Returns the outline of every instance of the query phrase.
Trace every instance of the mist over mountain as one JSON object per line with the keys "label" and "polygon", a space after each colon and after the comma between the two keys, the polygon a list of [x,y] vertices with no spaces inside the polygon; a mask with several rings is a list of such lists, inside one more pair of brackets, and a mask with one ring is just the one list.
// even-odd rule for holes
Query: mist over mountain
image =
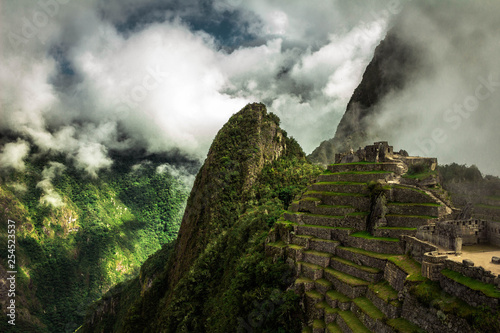
{"label": "mist over mountain", "polygon": [[[500,116],[498,108],[500,100],[500,64],[496,56],[500,50],[498,39],[500,27],[495,15],[499,8],[498,2],[462,3],[451,1],[429,2],[415,1],[408,4],[394,22],[384,42],[378,47],[374,58],[365,73],[362,83],[355,91],[347,107],[347,111],[328,149],[332,151],[353,148],[378,140],[388,140],[399,147],[405,147],[410,154],[424,156],[437,156],[442,163],[454,162],[479,165],[482,171],[496,175],[500,173],[497,156],[485,153],[492,144],[500,139],[495,128]],[[330,144],[324,144],[323,151]]]}

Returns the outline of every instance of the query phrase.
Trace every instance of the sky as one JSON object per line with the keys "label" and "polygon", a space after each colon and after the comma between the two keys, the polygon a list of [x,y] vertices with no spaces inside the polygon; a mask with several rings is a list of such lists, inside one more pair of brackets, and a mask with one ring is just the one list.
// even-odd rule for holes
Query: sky
{"label": "sky", "polygon": [[[389,0],[355,1],[337,0],[309,2],[298,0],[285,1],[253,0],[90,0],[86,1],[72,0],[0,0],[0,133],[9,136],[1,141],[0,162],[2,167],[23,170],[25,158],[36,148],[43,152],[62,153],[79,168],[94,177],[114,163],[109,152],[143,149],[150,153],[179,152],[194,159],[203,160],[216,133],[229,118],[248,103],[261,102],[281,118],[281,126],[300,143],[306,153],[310,153],[320,142],[333,136],[349,100],[377,46],[398,16],[407,15],[401,35],[421,48],[427,68],[405,91],[389,96],[379,107],[379,115],[373,121],[373,137],[388,137],[395,146],[413,153],[436,156],[443,162],[476,163],[490,173],[500,174],[496,159],[478,161],[477,152],[496,151],[493,144],[489,150],[483,146],[496,138],[495,122],[485,116],[493,113],[500,94],[493,92],[469,117],[449,112],[444,130],[448,140],[425,141],[433,132],[439,112],[455,102],[460,103],[485,79],[498,68],[494,55],[499,50],[497,25],[490,7],[464,10],[459,1],[445,1],[437,10],[409,1]],[[455,154],[467,143],[465,128],[479,129],[486,124],[485,130],[479,130],[472,142],[481,146],[466,146],[471,156]],[[54,164],[47,166],[47,179],[60,172],[61,167]],[[476,47],[481,57],[476,64]],[[412,124],[419,114],[422,119]],[[405,4],[410,8],[401,13]],[[454,52],[466,52],[463,57]]]}

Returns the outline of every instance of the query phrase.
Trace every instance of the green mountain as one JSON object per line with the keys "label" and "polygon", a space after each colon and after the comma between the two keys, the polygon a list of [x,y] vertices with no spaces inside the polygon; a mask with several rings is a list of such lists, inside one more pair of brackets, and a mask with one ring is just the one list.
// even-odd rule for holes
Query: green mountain
{"label": "green mountain", "polygon": [[[5,319],[0,322],[0,332],[72,332],[82,323],[86,308],[114,285],[136,276],[143,262],[151,255],[163,247],[171,246],[177,235],[188,194],[186,185],[165,171],[165,158],[150,156],[151,160],[117,157],[112,169],[100,173],[98,178],[92,178],[82,171],[78,170],[62,156],[54,156],[33,153],[26,161],[25,171],[7,171],[0,175],[0,242],[2,249],[7,249],[8,220],[15,221],[16,241],[15,253],[17,274],[16,283],[16,327],[8,325]],[[2,278],[6,276],[7,267],[7,256],[2,252],[0,268]],[[9,299],[2,287],[2,312],[4,315]]]}
{"label": "green mountain", "polygon": [[112,289],[92,307],[80,332],[224,332],[252,330],[266,332],[293,332],[300,330],[302,313],[297,295],[286,288],[293,282],[289,265],[265,256],[264,245],[269,231],[296,195],[301,194],[322,169],[308,163],[300,146],[279,127],[279,118],[267,112],[263,104],[251,104],[233,116],[216,136],[203,166],[197,175],[174,247],[165,247],[154,255],[142,266],[139,276]]}

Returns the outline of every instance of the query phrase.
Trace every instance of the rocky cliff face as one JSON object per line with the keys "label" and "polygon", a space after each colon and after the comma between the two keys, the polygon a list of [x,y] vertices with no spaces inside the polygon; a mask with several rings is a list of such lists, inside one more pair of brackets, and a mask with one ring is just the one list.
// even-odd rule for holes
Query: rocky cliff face
{"label": "rocky cliff face", "polygon": [[334,156],[336,152],[347,151],[351,148],[356,149],[375,140],[367,136],[367,130],[370,125],[367,119],[376,113],[376,105],[390,92],[402,89],[407,81],[418,66],[415,50],[398,37],[398,28],[397,24],[379,45],[374,52],[374,57],[366,69],[361,82],[354,92],[347,106],[346,111],[338,126],[334,138],[322,142],[308,157],[313,163],[329,164],[334,162]]}

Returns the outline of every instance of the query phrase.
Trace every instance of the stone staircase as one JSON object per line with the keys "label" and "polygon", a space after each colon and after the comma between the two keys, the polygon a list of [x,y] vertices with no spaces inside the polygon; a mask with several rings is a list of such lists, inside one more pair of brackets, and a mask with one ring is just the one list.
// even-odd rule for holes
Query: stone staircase
{"label": "stone staircase", "polygon": [[[442,217],[447,212],[437,200],[422,190],[398,184],[397,180],[402,169],[400,163],[370,163],[362,162],[330,165],[327,171],[318,178],[317,182],[311,185],[299,201],[293,203],[276,226],[266,246],[269,255],[282,256],[295,265],[297,277],[293,288],[299,295],[303,295],[304,307],[309,320],[303,332],[417,332],[420,328],[400,317],[402,304],[397,298],[409,276],[420,276],[420,266],[405,255],[400,237],[404,235],[415,236],[418,226],[431,223]],[[387,200],[386,226],[376,227],[371,234],[366,231],[372,203],[369,183],[379,183]]]}

